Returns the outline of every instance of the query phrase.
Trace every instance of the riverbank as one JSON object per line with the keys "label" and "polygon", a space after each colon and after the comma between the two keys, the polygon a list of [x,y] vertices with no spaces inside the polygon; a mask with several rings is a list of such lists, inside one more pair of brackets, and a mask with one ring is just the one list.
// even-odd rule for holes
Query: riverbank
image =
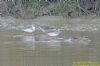
{"label": "riverbank", "polygon": [[57,28],[65,30],[78,31],[95,31],[99,30],[100,26],[99,28],[100,22],[98,21],[100,21],[99,17],[97,18],[98,17],[93,18],[95,17],[87,17],[73,18],[68,18],[61,16],[42,16],[38,17],[34,19],[18,19],[10,17],[1,17],[0,20],[0,24],[1,28],[6,28],[11,27],[17,25],[23,25],[27,24],[25,25],[30,24],[34,22],[37,22],[41,24],[47,24],[45,25],[55,26]]}

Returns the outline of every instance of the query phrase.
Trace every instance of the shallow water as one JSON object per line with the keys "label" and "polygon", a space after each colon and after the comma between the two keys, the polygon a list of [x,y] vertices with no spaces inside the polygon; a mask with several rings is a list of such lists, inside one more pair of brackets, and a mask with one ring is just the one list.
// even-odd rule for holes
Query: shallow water
{"label": "shallow water", "polygon": [[[1,66],[72,66],[72,63],[75,62],[85,61],[86,62],[91,61],[100,62],[100,52],[99,54],[100,48],[100,40],[99,34],[100,34],[99,30],[95,31],[81,31],[63,30],[62,32],[59,36],[59,38],[67,38],[73,36],[88,36],[91,41],[91,42],[87,44],[77,43],[72,44],[65,42],[62,40],[55,40],[47,41],[45,38],[45,34],[40,32],[41,31],[37,31],[31,35],[29,35],[23,32],[19,31],[12,30],[8,30],[0,29],[0,62]],[[33,21],[39,21],[42,25],[42,23],[45,24],[56,26],[58,28],[60,28],[62,25],[70,23],[71,25],[73,22],[73,20],[66,21],[66,19],[60,17],[56,17],[53,19],[55,17],[51,17],[52,19],[44,19],[44,17],[40,18],[38,18]],[[80,23],[82,22],[83,24],[84,18],[82,21],[80,18]],[[28,20],[25,20],[25,24],[28,24],[27,21]],[[87,24],[90,22],[86,23],[86,20],[85,23],[86,24]],[[76,21],[77,22],[78,22],[77,18]],[[23,21],[22,24],[24,23]],[[95,21],[94,19],[93,21]],[[75,19],[74,20],[75,22]],[[30,22],[31,24],[31,21]]]}

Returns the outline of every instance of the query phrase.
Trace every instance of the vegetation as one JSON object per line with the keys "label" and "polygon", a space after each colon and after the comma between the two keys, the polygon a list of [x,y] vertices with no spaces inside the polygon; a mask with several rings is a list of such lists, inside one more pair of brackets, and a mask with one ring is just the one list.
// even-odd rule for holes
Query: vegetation
{"label": "vegetation", "polygon": [[92,15],[96,14],[94,15],[99,15],[100,7],[100,1],[98,0],[0,0],[0,14],[1,16],[6,15],[8,15],[19,18],[34,18],[38,16],[51,15],[60,15],[70,17],[76,16],[87,15]]}

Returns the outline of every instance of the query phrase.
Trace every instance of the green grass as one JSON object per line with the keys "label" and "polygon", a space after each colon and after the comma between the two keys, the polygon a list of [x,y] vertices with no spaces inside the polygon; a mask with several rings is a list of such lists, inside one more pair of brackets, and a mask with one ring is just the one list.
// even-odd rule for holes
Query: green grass
{"label": "green grass", "polygon": [[69,0],[71,1],[65,0],[60,0],[62,1],[58,0],[57,2],[51,2],[44,0],[23,0],[19,1],[13,0],[8,0],[6,1],[9,11],[8,9],[9,14],[10,14],[16,17],[20,17],[25,18],[23,17],[29,18],[27,17],[32,18],[38,16],[40,16],[44,14],[49,15],[52,13],[50,12],[52,9],[53,13],[52,15],[60,15],[61,16],[66,15],[66,14],[69,10],[74,11],[76,11],[76,7],[78,7],[74,5],[77,5],[77,1],[75,0]]}

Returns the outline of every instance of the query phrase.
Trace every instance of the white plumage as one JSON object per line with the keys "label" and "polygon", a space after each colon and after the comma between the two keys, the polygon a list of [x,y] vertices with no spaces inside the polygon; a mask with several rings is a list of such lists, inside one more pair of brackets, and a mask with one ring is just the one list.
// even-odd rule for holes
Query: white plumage
{"label": "white plumage", "polygon": [[32,24],[33,25],[28,25],[23,28],[22,27],[22,31],[30,33],[34,32],[36,29],[36,27]]}
{"label": "white plumage", "polygon": [[58,36],[60,34],[58,33],[55,32],[51,33],[46,33],[50,36]]}
{"label": "white plumage", "polygon": [[47,35],[52,36],[58,36],[61,32],[61,31],[53,27],[45,25],[41,25],[43,26],[40,26],[40,30],[44,32],[45,33],[47,33]]}

